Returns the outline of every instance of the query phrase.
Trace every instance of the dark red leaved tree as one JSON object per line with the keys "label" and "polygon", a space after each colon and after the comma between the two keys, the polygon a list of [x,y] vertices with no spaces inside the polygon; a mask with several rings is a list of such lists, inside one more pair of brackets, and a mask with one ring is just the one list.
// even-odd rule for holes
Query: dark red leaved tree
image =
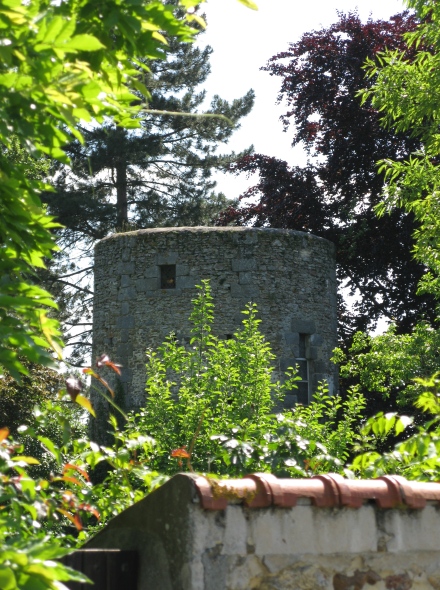
{"label": "dark red leaved tree", "polygon": [[380,316],[396,320],[401,330],[408,330],[422,315],[433,320],[434,304],[430,298],[416,296],[417,284],[424,270],[412,257],[412,236],[415,226],[412,217],[399,211],[378,220],[373,208],[381,199],[383,179],[377,172],[376,161],[386,158],[405,158],[420,146],[410,135],[398,135],[382,128],[379,123],[379,114],[368,104],[361,106],[357,92],[372,83],[365,76],[363,66],[367,58],[373,58],[386,47],[401,50],[406,47],[401,34],[414,29],[417,21],[408,11],[384,21],[369,21],[363,24],[355,13],[339,14],[339,21],[327,29],[307,33],[286,51],[271,58],[263,69],[280,78],[281,86],[278,101],[287,104],[287,111],[281,118],[286,132],[293,132],[292,145],[303,144],[312,159],[305,168],[289,167],[286,162],[258,154],[244,158],[233,168],[232,173],[259,174],[259,181],[241,197],[253,197],[257,204],[224,211],[220,222],[295,229],[310,232],[327,238],[336,244],[339,281],[359,296],[355,309],[348,309],[341,300],[340,315],[341,336],[344,341],[356,329],[371,327]]}

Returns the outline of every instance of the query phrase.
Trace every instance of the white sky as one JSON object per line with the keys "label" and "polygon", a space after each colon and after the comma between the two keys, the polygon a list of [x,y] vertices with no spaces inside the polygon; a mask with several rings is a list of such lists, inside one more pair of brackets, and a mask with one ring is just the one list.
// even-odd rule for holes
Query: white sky
{"label": "white sky", "polygon": [[[258,12],[248,9],[235,0],[208,0],[204,7],[209,26],[199,42],[211,45],[214,51],[211,60],[212,72],[205,85],[209,96],[216,94],[228,100],[240,97],[252,87],[256,93],[256,102],[253,110],[243,122],[240,130],[235,132],[228,145],[229,149],[239,151],[253,144],[256,152],[286,160],[291,165],[300,165],[306,162],[305,156],[300,147],[292,149],[290,145],[292,133],[283,133],[279,117],[284,111],[283,107],[275,104],[281,80],[259,70],[271,56],[287,49],[289,43],[297,41],[303,33],[329,26],[338,20],[337,12],[347,12],[357,10],[364,23],[370,15],[375,19],[386,19],[404,9],[402,0],[282,0],[255,0],[259,8]],[[237,197],[252,183],[243,176],[237,179],[231,175],[218,174],[218,188],[231,198]]]}

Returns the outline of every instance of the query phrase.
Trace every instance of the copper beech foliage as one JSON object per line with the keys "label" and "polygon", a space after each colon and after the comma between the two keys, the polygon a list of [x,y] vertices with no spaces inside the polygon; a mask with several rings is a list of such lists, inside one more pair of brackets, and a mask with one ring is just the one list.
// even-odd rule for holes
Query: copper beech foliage
{"label": "copper beech foliage", "polygon": [[[276,100],[287,107],[281,119],[285,132],[292,135],[292,145],[303,145],[311,158],[305,167],[292,166],[269,155],[257,154],[243,158],[230,172],[237,174],[245,173],[257,179],[256,183],[242,195],[242,199],[251,197],[254,204],[228,209],[222,216],[220,224],[249,224],[306,231],[329,239],[336,244],[338,278],[340,282],[359,298],[353,309],[349,309],[340,301],[340,325],[342,338],[347,341],[354,330],[370,328],[380,316],[396,320],[401,331],[409,330],[423,313],[432,322],[434,305],[430,296],[416,297],[417,285],[425,268],[414,260],[412,235],[417,226],[412,215],[398,209],[379,219],[373,209],[381,200],[384,177],[378,173],[376,164],[379,159],[402,159],[421,145],[410,133],[398,133],[380,126],[380,116],[368,100],[362,105],[357,92],[375,81],[366,78],[364,65],[367,58],[374,59],[385,47],[406,51],[406,46],[401,34],[415,29],[417,19],[407,11],[386,20],[361,22],[356,13],[339,14],[339,21],[328,28],[307,33],[284,51],[272,57],[263,69],[280,80],[280,91]],[[412,49],[407,51],[409,59],[414,55]]]}

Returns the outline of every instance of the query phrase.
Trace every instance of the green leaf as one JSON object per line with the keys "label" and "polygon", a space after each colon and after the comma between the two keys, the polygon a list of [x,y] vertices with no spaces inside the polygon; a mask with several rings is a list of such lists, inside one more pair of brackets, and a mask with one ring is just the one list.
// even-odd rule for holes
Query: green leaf
{"label": "green leaf", "polygon": [[[0,564],[0,588],[3,590],[17,590],[17,584],[15,576],[13,570],[9,567]],[[13,559],[10,560],[13,561]],[[1,554],[0,557],[1,559]]]}
{"label": "green leaf", "polygon": [[83,34],[81,35],[77,35],[73,37],[67,42],[62,44],[62,49],[70,51],[70,50],[83,51],[95,51],[106,48],[96,37],[88,34]]}
{"label": "green leaf", "polygon": [[80,394],[76,396],[75,401],[78,404],[86,409],[90,414],[96,418],[96,415],[92,405],[89,399],[84,396]]}
{"label": "green leaf", "polygon": [[258,10],[258,6],[251,0],[237,0],[241,3],[247,7],[254,10]]}
{"label": "green leaf", "polygon": [[25,464],[32,465],[36,465],[40,464],[40,461],[34,457],[17,455],[13,457],[12,456],[12,460],[16,462],[21,462]]}
{"label": "green leaf", "polygon": [[62,460],[62,456],[60,451],[53,442],[48,437],[38,436],[38,439],[52,455],[56,460],[58,464],[61,464]]}
{"label": "green leaf", "polygon": [[400,416],[396,422],[395,427],[395,431],[396,435],[398,435],[404,431],[407,427],[413,423],[413,418],[408,416]]}

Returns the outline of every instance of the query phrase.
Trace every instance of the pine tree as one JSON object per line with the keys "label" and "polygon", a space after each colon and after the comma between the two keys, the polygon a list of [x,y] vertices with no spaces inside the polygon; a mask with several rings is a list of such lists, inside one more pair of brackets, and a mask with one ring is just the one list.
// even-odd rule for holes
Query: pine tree
{"label": "pine tree", "polygon": [[[72,167],[62,167],[55,171],[57,192],[44,196],[50,210],[65,227],[63,237],[71,242],[84,239],[89,243],[106,235],[111,231],[155,226],[192,225],[208,225],[218,212],[224,208],[227,201],[224,195],[214,193],[215,182],[211,178],[212,169],[225,167],[250,151],[217,155],[218,144],[227,142],[234,130],[239,127],[239,120],[249,112],[253,106],[254,94],[252,90],[243,97],[229,103],[218,96],[214,97],[209,108],[203,111],[206,92],[197,90],[210,73],[209,58],[213,50],[209,47],[203,49],[189,44],[170,41],[168,60],[149,63],[150,72],[143,73],[144,82],[151,92],[148,108],[161,114],[144,111],[141,115],[141,130],[130,130],[110,125],[82,130],[86,140],[85,146],[73,140],[67,150],[72,160]],[[202,111],[210,116],[197,116]],[[167,112],[178,113],[183,115],[165,114]]]}
{"label": "pine tree", "polygon": [[74,364],[81,365],[87,352],[91,333],[92,295],[91,291],[92,265],[89,258],[94,242],[114,231],[160,226],[209,225],[220,211],[231,203],[223,194],[214,193],[215,183],[211,176],[214,169],[223,168],[251,152],[250,148],[241,153],[217,154],[219,144],[225,143],[239,126],[239,122],[253,107],[254,95],[252,89],[243,97],[229,103],[215,95],[209,108],[204,109],[206,93],[200,89],[210,72],[209,58],[212,52],[210,47],[203,48],[169,39],[168,56],[166,60],[145,61],[150,71],[139,74],[152,96],[141,115],[141,129],[129,129],[108,125],[80,129],[86,140],[84,146],[74,139],[65,149],[71,159],[71,166],[57,164],[52,172],[56,191],[42,195],[49,210],[64,227],[57,235],[61,251],[42,281],[57,295],[62,320],[67,331],[65,338],[67,345],[72,345],[70,359]]}

